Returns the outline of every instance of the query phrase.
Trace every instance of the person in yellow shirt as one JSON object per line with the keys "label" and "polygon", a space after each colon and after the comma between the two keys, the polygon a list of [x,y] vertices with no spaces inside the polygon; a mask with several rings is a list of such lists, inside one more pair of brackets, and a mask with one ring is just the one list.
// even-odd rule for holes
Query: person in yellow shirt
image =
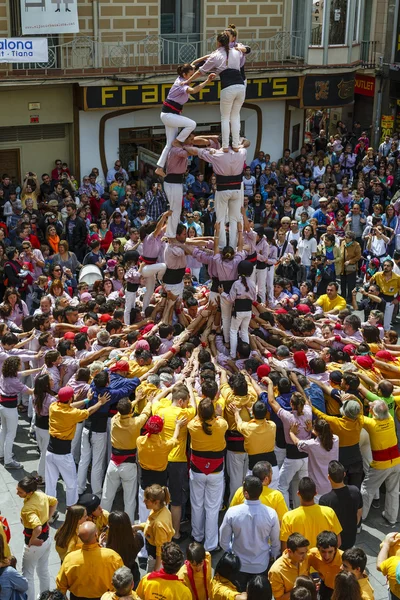
{"label": "person in yellow shirt", "polygon": [[146,374],[153,366],[152,361],[152,356],[149,350],[140,350],[140,355],[136,354],[136,360],[132,360],[128,361],[129,367],[129,374],[125,376],[129,378],[137,377],[139,378]]}
{"label": "person in yellow shirt", "polygon": [[377,400],[369,404],[372,417],[364,417],[364,427],[369,435],[372,454],[372,461],[363,481],[361,491],[363,498],[363,519],[367,518],[374,496],[384,481],[386,486],[385,510],[381,515],[392,525],[396,524],[399,507],[400,452],[398,446],[395,423],[389,412],[389,408],[384,400]]}
{"label": "person in yellow shirt", "polygon": [[319,591],[319,596],[320,600],[330,600],[334,589],[336,575],[340,572],[342,563],[342,551],[338,549],[338,540],[336,534],[330,531],[322,531],[317,537],[316,547],[310,549],[308,556],[309,566],[313,568],[319,575],[321,579],[321,585]]}
{"label": "person in yellow shirt", "polygon": [[[279,491],[269,487],[273,476],[272,466],[267,461],[260,461],[255,464],[252,471],[252,475],[260,479],[264,488],[259,499],[261,503],[274,509],[277,513],[280,524],[284,515],[284,514],[288,512],[288,508],[284,499],[283,494]],[[230,504],[230,507],[243,504],[245,499],[244,496],[243,486],[241,486],[235,493]]]}
{"label": "person in yellow shirt", "polygon": [[384,314],[384,329],[389,331],[395,306],[398,303],[396,299],[400,292],[400,276],[393,272],[394,262],[387,258],[383,263],[383,271],[378,272],[373,275],[370,280],[370,283],[376,283],[379,287],[381,292],[380,296],[386,302]]}
{"label": "person in yellow shirt", "polygon": [[28,581],[28,600],[36,600],[34,578],[36,569],[41,592],[49,589],[50,579],[48,564],[51,547],[49,535],[49,522],[56,511],[58,500],[37,490],[37,479],[32,476],[27,476],[18,482],[16,490],[17,494],[24,502],[21,512],[21,521],[24,527],[24,538],[25,542],[22,563],[22,574]]}
{"label": "person in yellow shirt", "polygon": [[290,535],[295,532],[300,533],[309,540],[311,546],[315,548],[318,534],[322,531],[331,531],[338,536],[338,548],[341,544],[341,540],[340,535],[342,527],[333,509],[315,504],[314,499],[316,495],[316,486],[314,481],[308,477],[303,477],[299,483],[298,495],[300,499],[300,506],[297,508],[286,513],[283,517],[282,521],[280,538],[282,543],[282,551],[287,547],[287,541]]}
{"label": "person in yellow shirt", "polygon": [[99,536],[108,525],[109,511],[105,510],[100,506],[101,502],[100,498],[96,494],[86,493],[79,498],[79,503],[86,508],[87,514],[87,521],[93,522],[96,526]]}
{"label": "person in yellow shirt", "polygon": [[169,454],[174,447],[178,445],[180,429],[188,423],[185,418],[176,421],[175,428],[172,438],[167,440],[163,440],[161,434],[163,429],[164,423],[161,417],[157,415],[153,415],[148,420],[144,428],[145,434],[137,438],[137,447],[138,461],[141,466],[139,492],[139,521],[143,522],[147,519],[149,512],[146,508],[144,501],[144,489],[157,482],[161,486],[167,486],[167,470]]}
{"label": "person in yellow shirt", "polygon": [[167,542],[171,541],[174,533],[172,522],[171,514],[167,507],[171,500],[169,492],[167,487],[155,484],[144,489],[144,500],[146,507],[150,512],[147,522],[132,526],[134,531],[144,531],[146,549],[148,554],[148,572],[161,569],[161,547]]}
{"label": "person in yellow shirt", "polygon": [[133,524],[135,519],[137,486],[136,441],[140,434],[142,428],[151,414],[151,402],[147,403],[140,415],[135,417],[133,415],[138,399],[132,402],[126,397],[119,400],[117,407],[118,413],[111,418],[111,458],[108,466],[104,483],[101,504],[105,510],[110,511],[116,494],[121,483],[123,488],[124,500],[124,511],[128,514]]}
{"label": "person in yellow shirt", "polygon": [[390,532],[385,538],[382,544],[378,555],[376,564],[377,570],[381,572],[387,579],[392,598],[392,600],[400,597],[400,584],[397,579],[396,574],[400,560],[400,556],[393,555],[393,549],[398,543],[398,532]]}
{"label": "person in yellow shirt", "polygon": [[374,592],[368,577],[364,572],[367,564],[367,554],[360,548],[354,547],[343,552],[342,559],[342,571],[351,572],[356,578],[359,584],[361,593],[362,600],[374,600]]}
{"label": "person in yellow shirt", "polygon": [[191,442],[190,467],[190,498],[192,514],[192,533],[194,540],[199,541],[205,539],[205,547],[207,551],[214,551],[218,546],[218,522],[219,512],[224,492],[224,456],[226,444],[225,435],[228,425],[225,419],[216,416],[214,403],[209,397],[201,400],[198,406],[198,414],[188,425]]}
{"label": "person in yellow shirt", "polygon": [[178,572],[178,576],[190,590],[192,595],[192,600],[208,600],[210,597],[212,570],[210,553],[206,552],[204,546],[197,542],[192,542],[188,547],[186,553],[187,560]]}
{"label": "person in yellow shirt", "polygon": [[[182,508],[187,502],[189,490],[186,448],[187,444],[187,426],[182,426],[179,432],[178,443],[170,452],[168,458],[167,476],[168,480],[168,487],[171,497],[171,510],[173,525],[175,532],[174,541],[183,540],[188,535],[185,533],[180,533],[180,527]],[[172,401],[169,406],[159,407],[156,403],[153,407],[153,414],[159,416],[163,419],[164,424],[161,436],[165,442],[173,437],[177,420],[184,419],[189,423],[196,415],[196,404],[190,379],[186,385],[179,383],[175,385],[172,390]]]}
{"label": "person in yellow shirt", "polygon": [[214,600],[247,600],[247,596],[246,592],[240,593],[240,585],[238,577],[241,567],[241,562],[238,556],[232,552],[225,552],[216,565],[213,579],[211,581],[211,598]]}
{"label": "person in yellow shirt", "polygon": [[226,371],[221,368],[221,388],[220,393],[225,402],[224,417],[228,423],[227,440],[226,467],[230,481],[230,493],[229,500],[231,500],[236,490],[241,486],[248,471],[248,457],[244,447],[244,437],[237,429],[235,415],[230,407],[232,405],[239,407],[241,419],[246,422],[250,421],[250,415],[249,411],[258,398],[257,394],[249,384],[243,373],[236,373],[229,377],[229,384],[227,378]]}
{"label": "person in yellow shirt", "polygon": [[112,578],[112,584],[116,592],[108,591],[102,595],[100,600],[140,600],[136,593],[133,590],[134,579],[131,570],[125,566],[116,570]]}
{"label": "person in yellow shirt", "polygon": [[57,531],[54,537],[56,544],[56,550],[59,555],[61,562],[61,564],[67,554],[81,547],[81,543],[78,536],[78,529],[81,524],[87,520],[87,513],[86,508],[80,505],[76,505],[66,508],[65,520],[61,527]]}
{"label": "person in yellow shirt", "polygon": [[191,592],[182,580],[180,580],[177,574],[184,561],[184,556],[182,551],[176,543],[172,542],[168,542],[163,545],[161,553],[161,560],[162,568],[146,575],[142,578],[137,589],[137,594],[141,600],[192,600],[192,596]]}
{"label": "person in yellow shirt", "polygon": [[11,553],[8,542],[6,533],[3,525],[0,520],[0,536],[3,540],[4,552],[4,556],[5,558],[9,558],[11,557]]}
{"label": "person in yellow shirt", "polygon": [[289,600],[291,591],[295,586],[296,577],[309,574],[308,556],[307,556],[310,543],[309,540],[299,533],[292,533],[287,540],[287,546],[280,557],[273,563],[269,571],[268,576],[271,585],[273,597],[277,600]]}
{"label": "person in yellow shirt", "polygon": [[60,473],[65,483],[66,489],[66,503],[68,507],[77,503],[78,497],[77,472],[76,467],[71,451],[71,446],[75,433],[77,424],[85,420],[102,406],[109,401],[110,397],[108,393],[98,397],[98,402],[88,409],[80,410],[81,406],[86,406],[89,400],[74,402],[74,390],[67,385],[59,390],[56,402],[51,403],[49,407],[49,430],[50,438],[46,456],[45,474],[46,486],[46,494],[56,497],[56,487]]}
{"label": "person in yellow shirt", "polygon": [[98,541],[98,533],[95,524],[90,522],[85,522],[79,528],[78,535],[83,547],[70,553],[66,556],[56,577],[56,587],[65,595],[69,590],[71,600],[79,598],[94,599],[100,598],[104,593],[113,589],[112,580],[115,571],[124,566],[121,557],[113,550],[101,547]]}
{"label": "person in yellow shirt", "polygon": [[243,421],[238,407],[231,403],[230,408],[234,412],[237,429],[244,437],[244,448],[248,455],[249,465],[249,469],[252,470],[256,463],[260,461],[266,461],[270,463],[273,469],[273,474],[277,473],[279,479],[279,469],[274,451],[276,434],[276,424],[272,421],[266,419],[268,409],[265,403],[261,401],[256,401],[252,408],[253,418],[249,421]]}
{"label": "person in yellow shirt", "polygon": [[339,285],[335,282],[330,282],[327,287],[326,294],[321,295],[315,303],[317,306],[321,306],[324,313],[327,314],[338,314],[342,309],[346,308],[346,300],[338,294]]}

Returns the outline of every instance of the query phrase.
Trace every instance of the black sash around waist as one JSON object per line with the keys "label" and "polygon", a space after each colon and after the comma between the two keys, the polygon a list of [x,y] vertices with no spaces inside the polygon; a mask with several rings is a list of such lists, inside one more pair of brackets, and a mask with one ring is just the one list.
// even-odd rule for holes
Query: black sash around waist
{"label": "black sash around waist", "polygon": [[179,114],[181,113],[183,109],[183,105],[182,105],[167,98],[163,103],[162,112],[167,113]]}
{"label": "black sash around waist", "polygon": [[108,423],[109,413],[101,413],[97,412],[87,419],[86,419],[84,423],[84,427],[92,433],[107,433],[107,427]]}
{"label": "black sash around waist", "polygon": [[218,451],[198,451],[191,448],[190,463],[190,467],[193,472],[198,473],[202,473],[207,475],[221,472],[224,467],[224,463],[225,449]]}
{"label": "black sash around waist", "polygon": [[6,408],[16,408],[17,406],[18,399],[18,395],[0,395],[0,404],[4,406]]}
{"label": "black sash around waist", "polygon": [[238,453],[245,453],[244,444],[244,438],[242,434],[236,430],[228,430],[225,435],[227,446],[226,445],[227,450]]}
{"label": "black sash around waist", "polygon": [[248,298],[244,298],[246,299],[236,299],[234,303],[234,311],[237,312],[248,312],[252,310],[252,300]]}
{"label": "black sash around waist", "polygon": [[227,280],[225,281],[219,281],[220,286],[222,286],[224,290],[224,292],[228,294],[230,292],[234,282],[236,281],[234,280]]}
{"label": "black sash around waist", "polygon": [[277,447],[281,449],[286,449],[286,444],[283,427],[281,426],[277,426],[276,429],[276,437],[275,441],[276,447]]}
{"label": "black sash around waist", "polygon": [[[45,522],[42,526],[42,531],[40,535],[36,538],[45,541],[49,538],[49,527],[47,522]],[[26,545],[29,545],[30,539],[32,537],[33,529],[31,528],[27,528],[25,527],[23,531],[24,535],[24,540]]]}
{"label": "black sash around waist", "polygon": [[256,265],[256,269],[259,270],[270,269],[273,265],[268,264],[264,262],[260,261],[257,260]]}
{"label": "black sash around waist", "polygon": [[36,414],[35,419],[35,425],[36,427],[44,430],[48,430],[49,428],[49,415],[45,416],[43,416]]}
{"label": "black sash around waist", "polygon": [[217,191],[236,190],[240,189],[242,184],[242,174],[234,175],[231,176],[219,175],[217,173],[216,178]]}
{"label": "black sash around waist", "polygon": [[178,184],[182,185],[184,181],[185,177],[185,174],[168,173],[164,179],[164,183],[165,182],[173,184]]}
{"label": "black sash around waist", "polygon": [[240,70],[236,69],[228,68],[219,73],[220,78],[221,82],[221,89],[224,89],[233,85],[244,85],[244,80]]}
{"label": "black sash around waist", "polygon": [[177,269],[173,269],[167,268],[163,277],[163,283],[166,284],[172,285],[179,284],[182,282],[184,274],[186,269],[184,268]]}
{"label": "black sash around waist", "polygon": [[216,277],[212,277],[212,284],[210,292],[211,291],[217,293],[218,293],[218,288],[220,284],[219,279]]}
{"label": "black sash around waist", "polygon": [[118,449],[112,446],[111,453],[111,460],[115,459],[116,464],[136,463],[136,459],[137,449]]}
{"label": "black sash around waist", "polygon": [[66,455],[71,453],[71,446],[72,440],[64,440],[54,437],[50,435],[50,438],[48,446],[48,451],[54,454],[61,455]]}
{"label": "black sash around waist", "polygon": [[132,449],[118,449],[112,446],[111,450],[113,455],[120,456],[129,456],[136,455],[137,451],[137,449],[136,448]]}
{"label": "black sash around waist", "polygon": [[270,451],[272,452],[268,452],[251,455],[250,454],[248,455],[249,461],[249,469],[252,470],[256,463],[262,461],[266,461],[270,463],[272,467],[277,465],[277,461],[276,456],[274,451]]}
{"label": "black sash around waist", "polygon": [[150,486],[154,484],[158,484],[162,487],[167,485],[167,468],[163,471],[158,471],[148,470],[141,468],[141,474],[140,485],[143,490]]}
{"label": "black sash around waist", "polygon": [[135,292],[137,291],[139,287],[139,283],[134,283],[128,282],[127,285],[126,290],[130,292]]}
{"label": "black sash around waist", "polygon": [[295,444],[286,444],[286,457],[289,459],[299,459],[308,458],[308,454],[304,452],[300,452]]}
{"label": "black sash around waist", "polygon": [[253,263],[257,261],[257,252],[255,252],[247,256],[246,260]]}

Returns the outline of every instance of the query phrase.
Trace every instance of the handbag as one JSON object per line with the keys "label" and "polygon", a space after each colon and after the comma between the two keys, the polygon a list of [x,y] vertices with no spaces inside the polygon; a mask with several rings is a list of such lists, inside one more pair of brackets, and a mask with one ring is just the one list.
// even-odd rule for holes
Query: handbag
{"label": "handbag", "polygon": [[350,274],[356,272],[357,270],[357,264],[350,264],[345,266],[345,272],[346,274]]}

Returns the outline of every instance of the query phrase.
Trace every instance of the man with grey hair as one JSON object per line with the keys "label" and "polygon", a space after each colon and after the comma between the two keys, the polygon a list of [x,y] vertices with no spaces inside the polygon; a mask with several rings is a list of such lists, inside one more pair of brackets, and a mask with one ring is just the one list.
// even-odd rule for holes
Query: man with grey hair
{"label": "man with grey hair", "polygon": [[372,417],[364,417],[364,427],[369,434],[372,453],[372,461],[369,469],[362,484],[361,491],[363,498],[363,519],[367,518],[372,501],[376,492],[384,481],[386,486],[385,509],[381,514],[392,526],[396,524],[399,506],[400,460],[400,452],[398,446],[395,423],[389,412],[387,404],[382,399],[370,403]]}
{"label": "man with grey hair", "polygon": [[101,600],[112,600],[115,595],[119,598],[128,600],[137,599],[138,597],[135,592],[132,591],[133,583],[133,576],[131,570],[127,567],[124,566],[116,570],[113,576],[112,581],[115,590],[115,594],[111,591],[106,592],[102,595]]}

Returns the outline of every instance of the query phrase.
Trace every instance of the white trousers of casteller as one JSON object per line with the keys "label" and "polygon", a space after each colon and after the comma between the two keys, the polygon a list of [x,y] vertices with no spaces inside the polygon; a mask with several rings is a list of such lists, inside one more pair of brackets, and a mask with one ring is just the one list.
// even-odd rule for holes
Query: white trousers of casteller
{"label": "white trousers of casteller", "polygon": [[18,422],[18,412],[17,408],[7,408],[3,405],[0,405],[0,418],[1,422],[0,435],[0,457],[4,459],[5,464],[11,463],[13,459],[13,446],[17,432]]}
{"label": "white trousers of casteller", "polygon": [[[166,144],[157,163],[158,167],[164,168],[166,163],[168,154],[174,140],[176,139],[183,143],[196,127],[196,122],[182,115],[171,113],[163,113],[162,111],[160,117],[165,127],[166,137]],[[178,133],[179,128],[183,128],[179,134]]]}
{"label": "white trousers of casteller", "polygon": [[216,222],[220,223],[219,248],[224,248],[227,244],[225,227],[226,217],[228,215],[229,227],[229,245],[235,249],[237,245],[237,223],[242,221],[241,209],[243,202],[243,193],[241,189],[235,190],[215,191],[215,200]]}
{"label": "white trousers of casteller", "polygon": [[157,275],[159,279],[161,279],[166,269],[166,265],[163,263],[156,263],[152,265],[147,265],[143,268],[142,273],[142,277],[144,280],[144,284],[146,288],[146,291],[143,298],[143,311],[149,306],[151,298],[154,292],[156,281]]}
{"label": "white trousers of casteller", "polygon": [[289,508],[289,490],[292,480],[297,476],[298,480],[308,476],[308,458],[290,459],[286,457],[280,470],[278,490],[283,494],[286,503]]}
{"label": "white trousers of casteller", "polygon": [[223,332],[224,340],[227,343],[230,339],[230,331],[232,316],[232,303],[225,298],[220,294],[220,303],[222,323]]}
{"label": "white trousers of casteller", "polygon": [[169,291],[178,298],[182,298],[183,291],[184,287],[184,285],[183,280],[182,282],[175,284],[163,284],[163,286],[167,292]]}
{"label": "white trousers of casteller", "polygon": [[76,504],[78,500],[77,478],[76,467],[74,460],[71,453],[62,455],[46,451],[45,478],[46,485],[45,490],[46,494],[52,496],[57,497],[57,483],[60,473],[66,486],[66,503],[67,507]]}
{"label": "white trousers of casteller", "polygon": [[236,359],[236,355],[238,340],[238,333],[240,330],[240,339],[244,342],[249,343],[249,326],[251,318],[251,311],[244,311],[242,312],[237,312],[236,316],[232,316],[231,320],[230,331],[230,350],[231,358]]}
{"label": "white trousers of casteller", "polygon": [[246,86],[238,84],[239,85],[233,85],[221,90],[220,101],[221,124],[222,142],[222,148],[229,148],[229,135],[232,134],[232,147],[239,147],[240,143],[240,111],[245,99],[246,90]]}
{"label": "white trousers of casteller", "polygon": [[101,497],[102,493],[102,486],[104,477],[107,445],[107,432],[102,433],[96,432],[90,433],[88,429],[83,428],[81,446],[81,454],[78,469],[78,491],[79,495],[83,494],[86,488],[87,482],[87,474],[90,463],[92,461],[91,478],[91,483],[92,493]]}
{"label": "white trousers of casteller", "polygon": [[136,505],[137,483],[137,467],[136,463],[125,462],[117,466],[111,459],[108,466],[104,484],[101,505],[106,511],[111,511],[115,496],[121,483],[122,483],[124,500],[124,510],[128,515],[133,525],[134,522]]}
{"label": "white trousers of casteller", "polygon": [[219,512],[224,492],[224,471],[217,473],[206,475],[202,473],[197,473],[190,470],[189,484],[190,490],[192,533],[195,540],[200,542],[205,539],[204,546],[207,551],[213,551],[218,545],[218,522]]}
{"label": "white trousers of casteller", "polygon": [[385,500],[385,515],[387,520],[391,523],[395,523],[398,517],[399,503],[400,466],[400,464],[384,469],[369,468],[362,483],[361,490],[363,501],[363,510],[362,517],[364,521],[367,517],[376,492],[384,482],[386,491]]}
{"label": "white trousers of casteller", "polygon": [[179,223],[182,210],[183,192],[183,185],[178,183],[169,183],[164,181],[164,190],[168,199],[169,204],[172,215],[168,217],[166,235],[169,238],[175,238],[176,236],[177,227]]}
{"label": "white trousers of casteller", "polygon": [[256,279],[257,293],[261,300],[261,304],[265,304],[266,298],[266,287],[267,273],[268,269],[264,269],[255,269],[256,277]]}
{"label": "white trousers of casteller", "polygon": [[242,486],[248,470],[248,457],[247,453],[238,453],[227,450],[226,459],[226,466],[227,472],[229,476],[230,481],[229,498],[229,504],[238,488]]}
{"label": "white trousers of casteller", "polygon": [[22,561],[22,575],[28,580],[28,596],[27,600],[36,600],[37,596],[35,593],[35,570],[39,581],[40,593],[42,593],[49,590],[50,585],[49,561],[51,548],[51,542],[50,537],[40,546],[24,546]]}

